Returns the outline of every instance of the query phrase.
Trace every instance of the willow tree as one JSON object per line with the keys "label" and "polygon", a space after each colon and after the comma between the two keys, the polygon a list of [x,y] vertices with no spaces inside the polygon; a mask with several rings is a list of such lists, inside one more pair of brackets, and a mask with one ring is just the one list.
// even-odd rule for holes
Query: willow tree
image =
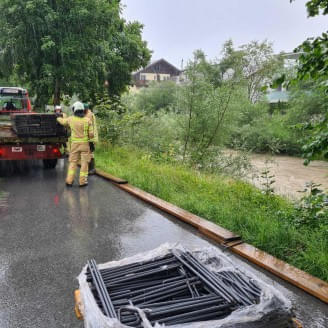
{"label": "willow tree", "polygon": [[151,54],[141,36],[143,26],[137,22],[127,23],[121,16],[121,5],[119,0],[0,0],[0,22],[1,72],[3,76],[16,75],[22,83],[28,83],[37,96],[37,102],[39,106],[53,97],[54,104],[58,104],[63,94],[71,95],[75,93],[85,98],[93,95],[103,89],[105,84],[109,94],[116,95],[123,91],[126,86],[130,81],[131,72],[146,64],[149,60]]}

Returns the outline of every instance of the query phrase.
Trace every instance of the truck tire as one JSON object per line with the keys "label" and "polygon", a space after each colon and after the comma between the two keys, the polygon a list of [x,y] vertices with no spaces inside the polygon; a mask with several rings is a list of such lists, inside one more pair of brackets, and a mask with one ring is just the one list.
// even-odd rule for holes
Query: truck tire
{"label": "truck tire", "polygon": [[57,163],[57,159],[44,159],[43,162],[44,169],[54,169],[56,167]]}

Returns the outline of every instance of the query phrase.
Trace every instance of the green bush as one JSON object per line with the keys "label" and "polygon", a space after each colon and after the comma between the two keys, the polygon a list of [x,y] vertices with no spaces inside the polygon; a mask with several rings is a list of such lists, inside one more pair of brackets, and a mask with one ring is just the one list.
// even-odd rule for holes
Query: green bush
{"label": "green bush", "polygon": [[148,88],[142,88],[139,92],[130,94],[131,95],[126,94],[123,98],[123,102],[129,102],[130,106],[134,108],[134,110],[139,111],[145,112],[148,114],[154,114],[160,111],[171,111],[175,106],[176,101],[177,85],[172,81],[163,81],[159,83],[155,83],[151,84]]}
{"label": "green bush", "polygon": [[268,152],[275,153],[281,153],[293,155],[297,155],[301,153],[301,145],[298,141],[299,139],[297,134],[298,132],[291,126],[288,123],[285,116],[280,114],[273,114],[272,116],[267,113],[252,121],[252,122],[236,128],[232,133],[230,141],[230,145],[236,145],[258,153],[264,153]]}
{"label": "green bush", "polygon": [[306,188],[302,191],[304,195],[300,201],[295,204],[295,210],[294,214],[291,218],[291,222],[297,227],[305,227],[313,229],[328,230],[328,195],[320,189],[320,185],[312,182],[306,184]]}

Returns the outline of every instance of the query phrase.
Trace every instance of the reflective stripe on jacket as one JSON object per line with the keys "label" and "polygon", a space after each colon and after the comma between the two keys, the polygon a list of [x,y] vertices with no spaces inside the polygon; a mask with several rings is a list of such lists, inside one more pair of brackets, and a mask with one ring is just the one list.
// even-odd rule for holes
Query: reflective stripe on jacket
{"label": "reflective stripe on jacket", "polygon": [[96,120],[95,114],[90,110],[88,110],[86,114],[86,117],[90,119],[91,123],[93,128],[94,136],[90,141],[96,143],[99,141],[97,125]]}
{"label": "reflective stripe on jacket", "polygon": [[72,143],[85,143],[91,141],[94,136],[93,127],[90,120],[86,117],[80,118],[82,117],[73,116],[71,116],[67,118],[60,118],[62,117],[57,118],[57,120],[60,124],[65,126],[69,126],[71,130],[71,138],[70,138]]}

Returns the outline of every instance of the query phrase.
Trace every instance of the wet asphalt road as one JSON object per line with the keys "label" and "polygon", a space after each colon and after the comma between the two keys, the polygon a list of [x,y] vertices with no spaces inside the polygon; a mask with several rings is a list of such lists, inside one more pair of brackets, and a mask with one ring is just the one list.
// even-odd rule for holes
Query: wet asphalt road
{"label": "wet asphalt road", "polygon": [[[84,189],[75,188],[67,189],[64,184],[64,162],[61,160],[56,170],[43,170],[39,164],[35,163],[24,168],[23,172],[13,172],[1,170],[3,176],[0,180],[0,328],[58,328],[62,327],[79,328],[83,325],[75,317],[74,312],[73,291],[78,287],[76,278],[87,260],[94,257],[98,263],[115,260],[154,248],[165,242],[180,242],[191,248],[207,246],[211,243],[197,233],[194,229],[145,204],[98,177],[91,177],[89,187]],[[303,292],[260,270],[249,265],[235,256],[230,255],[237,264],[243,265],[267,282],[282,291],[293,303],[297,317],[303,321],[305,327],[321,328],[328,327],[328,306]]]}

